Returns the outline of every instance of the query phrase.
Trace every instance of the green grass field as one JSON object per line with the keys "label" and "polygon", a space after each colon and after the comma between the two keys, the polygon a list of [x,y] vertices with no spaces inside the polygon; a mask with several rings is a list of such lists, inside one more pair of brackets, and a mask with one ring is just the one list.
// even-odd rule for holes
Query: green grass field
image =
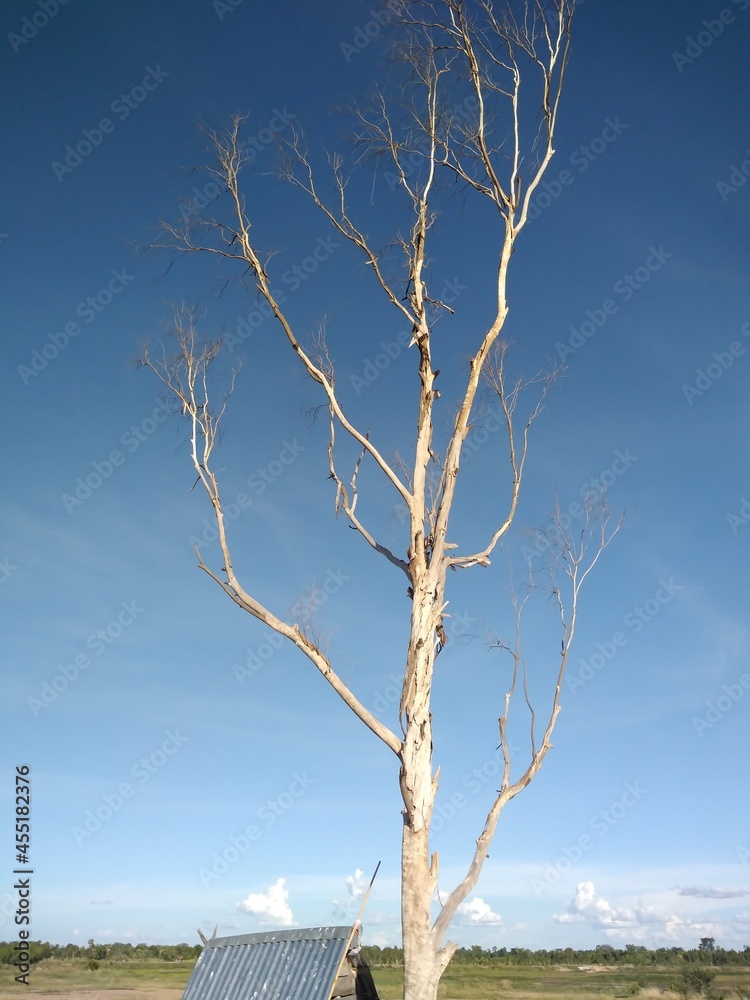
{"label": "green grass field", "polygon": [[[194,965],[194,961],[170,962],[152,960],[115,963],[101,962],[97,970],[88,970],[85,960],[70,960],[48,959],[33,966],[29,974],[29,991],[51,993],[96,992],[115,989],[142,990],[177,989],[183,992]],[[18,969],[3,964],[0,968],[0,990],[5,997],[11,990],[15,996],[27,988],[17,983],[14,978]]]}
{"label": "green grass field", "polygon": [[[638,984],[641,1000],[661,996],[678,974],[672,969],[654,970],[618,969],[592,973],[580,971],[576,968],[545,968],[506,966],[499,970],[486,967],[454,966],[448,968],[441,982],[439,994],[440,1000],[573,1000],[579,999],[606,1000],[633,995],[633,984]],[[401,996],[402,976],[400,969],[372,968],[373,976],[383,1000],[397,1000]],[[750,969],[726,975],[718,974],[713,987],[730,991],[734,986],[750,990]],[[676,994],[669,994],[672,1000],[676,1000]]]}
{"label": "green grass field", "polygon": [[[440,987],[440,1000],[579,1000],[606,1000],[633,995],[633,984],[639,984],[641,1000],[656,1000],[679,975],[674,968],[655,969],[615,969],[590,973],[574,968],[546,968],[503,966],[500,970],[479,966],[452,966],[447,970]],[[176,1000],[187,983],[194,963],[190,961],[178,962],[150,961],[113,963],[103,961],[97,970],[87,970],[85,961],[49,959],[31,968],[29,989],[14,982],[15,969],[11,966],[0,966],[0,1000],[29,993],[72,994],[91,1000],[107,1000],[106,990],[127,990],[135,1000],[158,991],[175,991],[157,1000]],[[401,996],[402,974],[400,969],[373,967],[372,972],[382,1000],[397,1000]],[[717,973],[713,988],[731,993],[733,988],[750,992],[750,968]]]}

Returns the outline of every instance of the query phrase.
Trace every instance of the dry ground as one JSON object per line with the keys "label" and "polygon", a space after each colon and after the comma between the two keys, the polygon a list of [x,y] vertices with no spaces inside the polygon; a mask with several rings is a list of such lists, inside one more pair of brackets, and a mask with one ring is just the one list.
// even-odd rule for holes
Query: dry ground
{"label": "dry ground", "polygon": [[145,988],[96,990],[96,989],[82,989],[71,992],[45,991],[28,990],[21,985],[0,989],[0,1000],[19,1000],[20,995],[28,1000],[180,1000],[183,989],[163,988],[149,989]]}

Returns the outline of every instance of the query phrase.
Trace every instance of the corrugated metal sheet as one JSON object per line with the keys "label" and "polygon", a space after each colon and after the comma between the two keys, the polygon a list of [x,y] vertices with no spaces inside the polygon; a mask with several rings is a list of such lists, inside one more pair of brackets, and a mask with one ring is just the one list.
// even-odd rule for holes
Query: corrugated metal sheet
{"label": "corrugated metal sheet", "polygon": [[200,955],[183,996],[183,1000],[327,1000],[332,990],[351,930],[351,926],[332,926],[306,929],[295,929],[218,938],[209,941]]}

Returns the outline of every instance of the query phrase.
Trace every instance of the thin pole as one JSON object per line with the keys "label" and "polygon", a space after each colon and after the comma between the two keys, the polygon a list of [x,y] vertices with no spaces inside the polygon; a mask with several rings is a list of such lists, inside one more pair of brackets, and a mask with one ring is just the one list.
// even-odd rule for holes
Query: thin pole
{"label": "thin pole", "polygon": [[358,914],[347,939],[346,947],[333,982],[332,989],[335,988],[335,984],[342,971],[348,955],[355,932],[360,921],[371,890],[381,864],[379,860],[362,901]]}
{"label": "thin pole", "polygon": [[352,931],[350,937],[350,942],[357,924],[360,920],[369,896],[372,887],[381,864],[379,860],[362,901],[358,915],[352,928]]}

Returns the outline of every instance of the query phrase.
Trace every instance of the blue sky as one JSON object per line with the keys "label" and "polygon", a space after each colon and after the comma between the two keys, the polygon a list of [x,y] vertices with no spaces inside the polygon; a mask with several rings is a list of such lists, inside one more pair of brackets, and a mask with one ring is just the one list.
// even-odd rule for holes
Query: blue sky
{"label": "blue sky", "polygon": [[[232,933],[293,922],[303,926],[354,919],[368,874],[383,860],[364,923],[370,943],[398,940],[400,812],[396,763],[301,659],[228,601],[196,566],[190,538],[217,569],[208,502],[193,485],[185,432],[154,379],[134,365],[143,342],[161,337],[175,302],[198,307],[205,334],[228,333],[226,369],[241,356],[243,369],[217,458],[228,502],[251,498],[230,524],[237,571],[268,605],[283,612],[312,591],[327,596],[317,615],[339,673],[394,728],[408,608],[401,579],[333,515],[324,426],[309,419],[318,398],[249,294],[211,259],[170,260],[142,250],[187,204],[214,198],[198,121],[219,128],[240,111],[256,156],[244,178],[252,218],[294,322],[306,336],[324,319],[346,404],[389,454],[408,448],[417,373],[399,327],[356,258],[297,192],[276,180],[272,132],[300,126],[314,150],[346,147],[334,107],[365,93],[388,71],[369,4],[331,0],[325,5],[177,0],[144,7],[11,0],[2,11],[5,148],[0,248],[7,280],[3,314],[6,485],[0,504],[4,628],[2,823],[10,845],[15,765],[31,765],[32,791],[33,936],[54,941],[195,941],[197,926]],[[508,625],[509,564],[547,523],[556,497],[567,512],[592,480],[603,481],[626,523],[587,589],[554,749],[534,783],[505,811],[479,886],[452,931],[461,944],[540,947],[629,942],[694,946],[704,934],[731,948],[750,942],[750,830],[746,791],[749,684],[747,601],[750,306],[747,291],[750,153],[747,0],[719,4],[585,1],[579,11],[554,160],[512,263],[509,326],[514,371],[529,374],[560,358],[568,367],[534,430],[528,477],[513,537],[491,567],[451,580],[451,641],[438,660],[434,708],[437,762],[442,780],[434,837],[444,891],[461,878],[497,779],[497,723],[508,670],[485,640]],[[494,223],[471,198],[445,198],[433,245],[432,279],[454,296],[456,313],[435,334],[448,422],[453,389],[487,314]],[[453,532],[462,547],[483,538],[501,495],[502,444],[488,403],[459,495]],[[385,175],[360,181],[363,226],[382,233],[407,224],[403,203]],[[549,694],[556,640],[548,606],[541,603],[530,625],[529,656],[540,704]],[[366,475],[367,510],[388,544],[400,545],[400,511],[374,476]],[[0,939],[14,937],[11,847],[6,845],[0,896]],[[79,163],[65,151],[85,141]]]}

